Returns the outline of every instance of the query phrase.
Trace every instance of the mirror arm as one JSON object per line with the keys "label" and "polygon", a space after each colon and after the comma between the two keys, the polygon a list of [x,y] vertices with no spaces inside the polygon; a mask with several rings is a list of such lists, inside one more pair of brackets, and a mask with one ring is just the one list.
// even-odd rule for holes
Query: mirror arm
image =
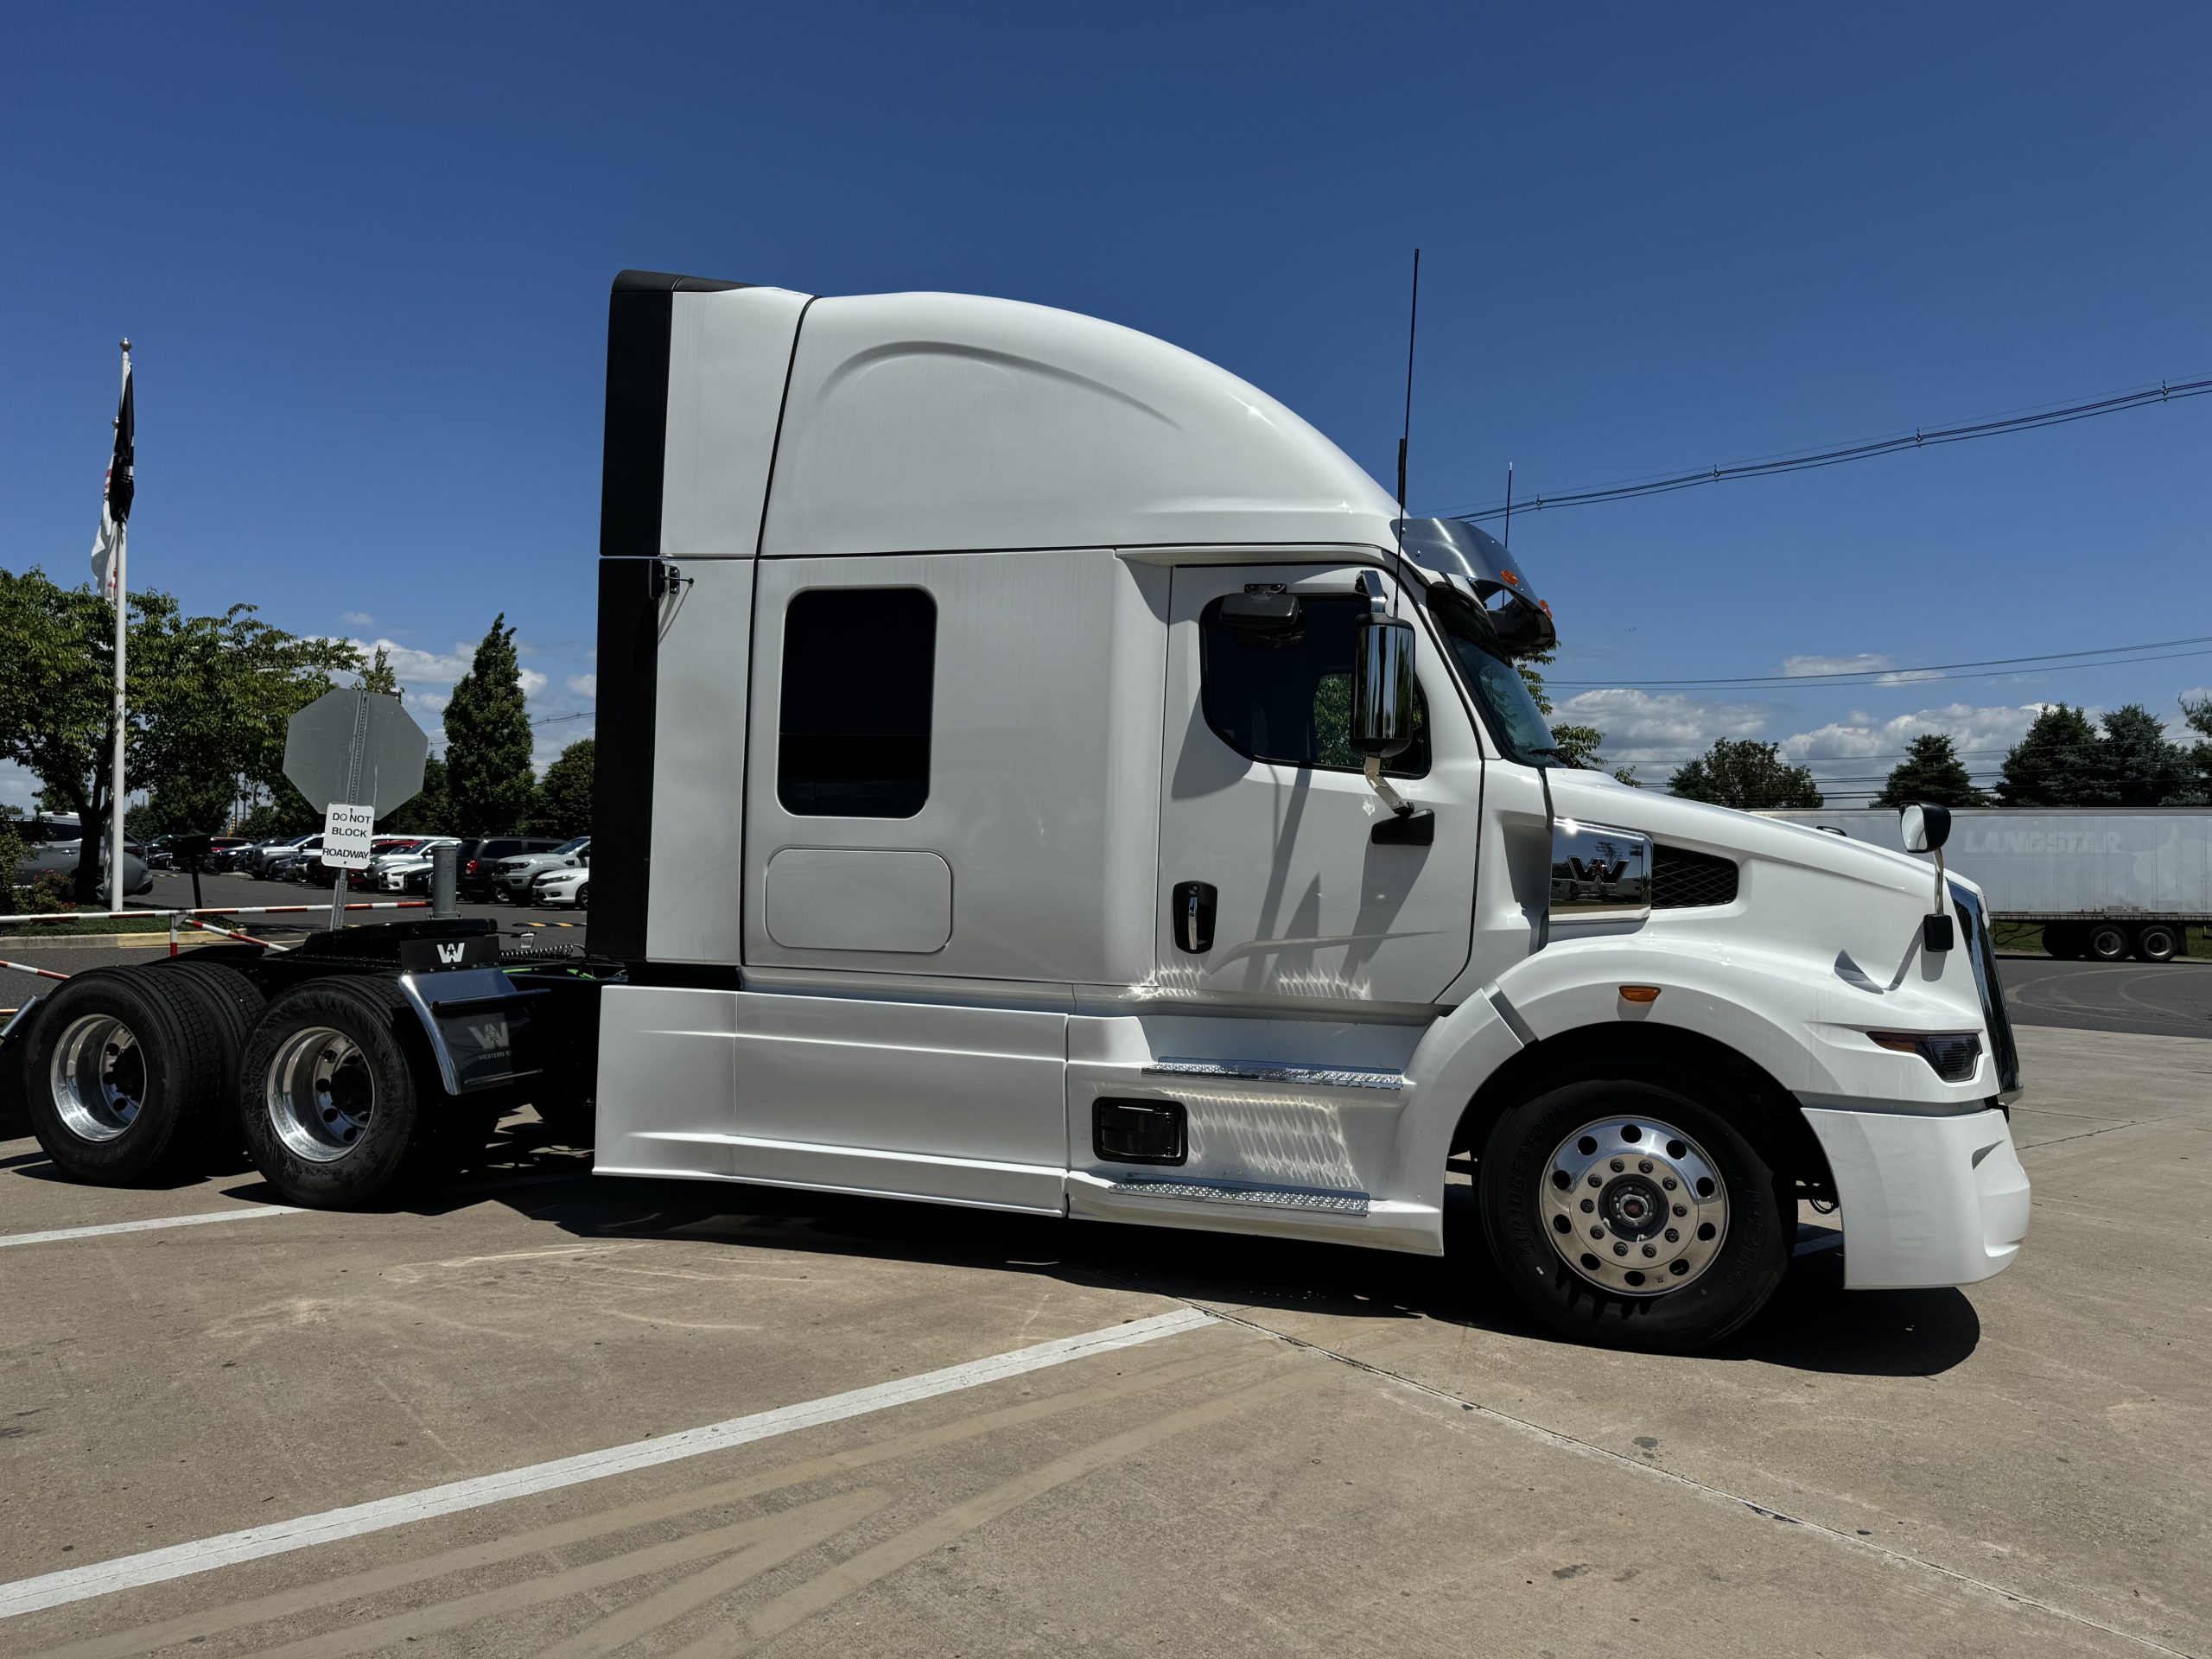
{"label": "mirror arm", "polygon": [[1395,815],[1402,817],[1411,816],[1416,810],[1413,804],[1401,797],[1382,774],[1382,757],[1370,753],[1363,760],[1363,773],[1368,784]]}

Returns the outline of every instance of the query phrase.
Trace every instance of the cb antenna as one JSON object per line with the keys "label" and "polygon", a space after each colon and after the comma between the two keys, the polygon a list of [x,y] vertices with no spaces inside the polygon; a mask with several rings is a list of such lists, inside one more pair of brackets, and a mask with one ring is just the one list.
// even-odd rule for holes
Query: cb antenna
{"label": "cb antenna", "polygon": [[1414,364],[1414,349],[1417,334],[1420,248],[1414,249],[1403,427],[1397,454],[1396,485],[1397,518],[1395,531],[1400,571],[1394,572],[1392,614],[1396,614],[1397,589],[1402,579],[1403,551],[1403,529],[1407,509],[1407,478]]}
{"label": "cb antenna", "polygon": [[1514,463],[1509,461],[1502,546],[1503,550],[1510,552],[1510,522],[1511,518],[1514,475]]}

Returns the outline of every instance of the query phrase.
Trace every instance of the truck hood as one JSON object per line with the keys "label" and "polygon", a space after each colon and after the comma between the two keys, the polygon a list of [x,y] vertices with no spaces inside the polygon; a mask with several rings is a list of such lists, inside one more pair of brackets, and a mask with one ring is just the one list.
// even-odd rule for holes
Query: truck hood
{"label": "truck hood", "polygon": [[1622,785],[1601,772],[1553,770],[1548,775],[1555,815],[1641,831],[1656,842],[1726,856],[1762,859],[1827,872],[1898,893],[1925,895],[1931,881],[1929,862],[1807,826]]}

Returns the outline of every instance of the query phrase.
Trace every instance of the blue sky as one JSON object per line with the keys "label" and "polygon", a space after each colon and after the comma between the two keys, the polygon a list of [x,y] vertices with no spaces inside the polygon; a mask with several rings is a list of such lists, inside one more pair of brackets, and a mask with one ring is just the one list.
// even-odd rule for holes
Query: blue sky
{"label": "blue sky", "polygon": [[[116,338],[137,342],[140,462],[131,571],[202,610],[249,600],[283,626],[391,642],[429,717],[496,611],[518,624],[544,757],[588,729],[606,283],[625,264],[840,293],[935,288],[1005,295],[1109,316],[1215,358],[1297,408],[1387,482],[1400,418],[1408,251],[1425,249],[1412,493],[1416,512],[1492,501],[1510,457],[1527,495],[1853,440],[2212,372],[2212,143],[2202,122],[2212,11],[2198,6],[1453,7],[1192,5],[1150,7],[70,7],[16,10],[0,64],[0,564],[84,577],[113,404]],[[1870,657],[1897,667],[2212,633],[2212,397],[2052,430],[1632,503],[1516,518],[1514,543],[1554,601],[1574,702],[1648,777],[1719,734],[1777,739],[1832,778],[1878,774],[1916,729],[1948,729],[1988,766],[2044,699],[2153,707],[2212,684],[2212,657],[1983,679],[1681,693],[1648,683]]]}

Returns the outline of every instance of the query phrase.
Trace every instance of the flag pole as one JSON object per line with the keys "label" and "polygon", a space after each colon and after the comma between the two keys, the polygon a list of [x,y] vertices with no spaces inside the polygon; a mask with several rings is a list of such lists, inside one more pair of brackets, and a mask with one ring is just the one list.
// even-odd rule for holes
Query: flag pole
{"label": "flag pole", "polygon": [[[113,734],[111,788],[111,856],[107,901],[111,909],[123,909],[126,883],[124,815],[127,613],[127,509],[124,519],[116,524],[114,586],[115,632],[114,641]],[[130,340],[122,340],[122,388],[129,390],[130,376]]]}

